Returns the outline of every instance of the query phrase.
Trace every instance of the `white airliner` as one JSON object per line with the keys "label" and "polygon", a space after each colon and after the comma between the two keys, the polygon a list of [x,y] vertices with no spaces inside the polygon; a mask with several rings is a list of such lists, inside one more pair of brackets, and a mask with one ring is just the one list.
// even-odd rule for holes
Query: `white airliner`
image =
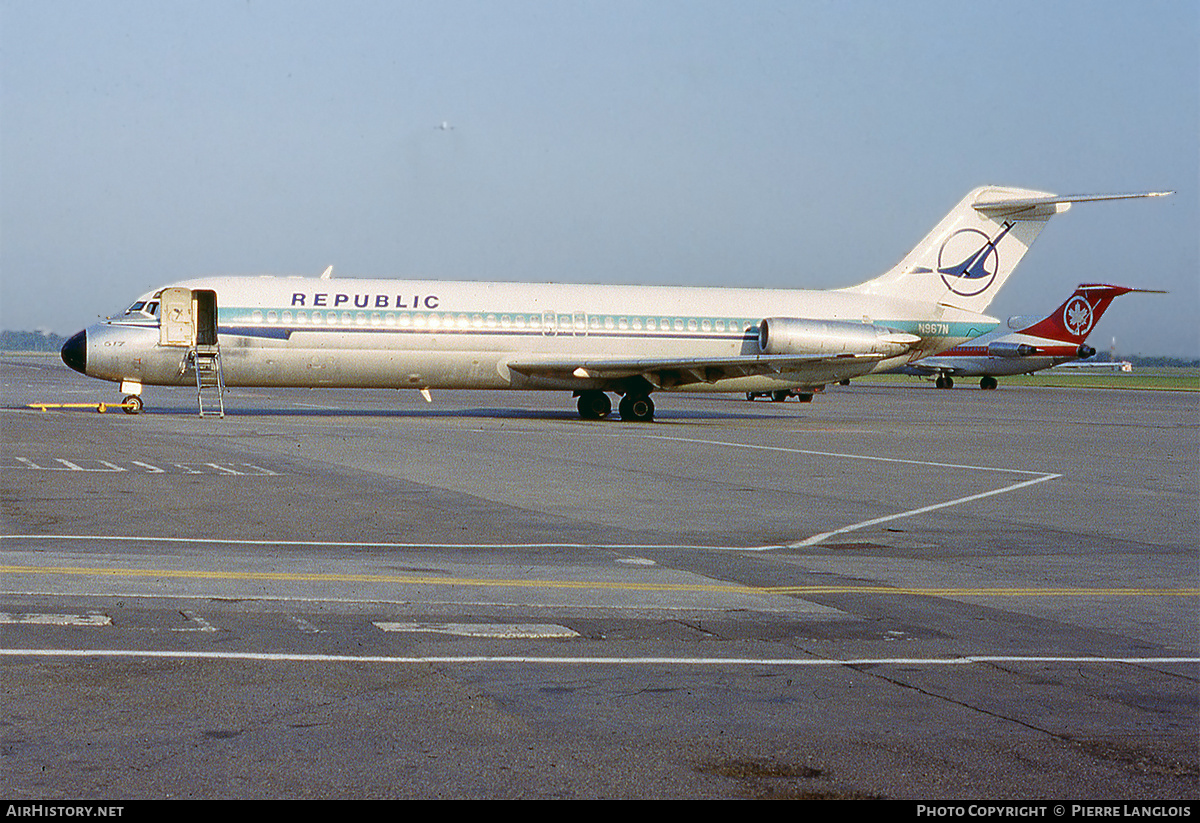
{"label": "white airliner", "polygon": [[984,311],[1051,216],[1077,202],[1155,196],[1170,192],[1063,196],[1016,188],[980,187],[971,192],[893,269],[860,285],[829,291],[264,277],[213,277],[190,280],[143,295],[125,313],[77,333],[62,347],[63,362],[83,374],[120,383],[127,412],[140,411],[142,386],[196,384],[202,415],[204,386],[245,386],[414,388],[426,395],[438,388],[552,390],[573,391],[584,419],[602,419],[612,411],[607,392],[619,394],[622,421],[653,420],[652,392],[765,392],[818,387],[913,362],[979,336],[998,325]]}
{"label": "white airliner", "polygon": [[1010,317],[1006,325],[940,354],[924,358],[895,370],[904,373],[936,378],[937,388],[952,388],[956,377],[979,376],[982,390],[996,389],[998,382],[995,377],[1031,373],[1094,355],[1096,351],[1084,342],[1113,300],[1118,296],[1132,292],[1159,293],[1155,291],[1100,284],[1081,284],[1065,302],[1045,318],[1029,317]]}

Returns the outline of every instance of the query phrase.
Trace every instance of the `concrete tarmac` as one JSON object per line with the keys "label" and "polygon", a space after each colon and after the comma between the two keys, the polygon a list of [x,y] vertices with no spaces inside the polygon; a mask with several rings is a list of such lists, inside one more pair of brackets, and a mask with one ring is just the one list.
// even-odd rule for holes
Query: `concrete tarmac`
{"label": "concrete tarmac", "polygon": [[580,420],[568,394],[437,392],[431,405],[410,391],[230,389],[224,419],[196,417],[194,390],[147,388],[145,413],[27,409],[27,402],[118,402],[116,387],[73,374],[55,357],[0,355],[4,537],[0,605],[6,795],[14,799],[126,799],[147,797],[632,798],[1196,799],[1199,795],[1200,397],[1196,393],[1022,388],[936,390],[927,384],[833,387],[810,403],[656,394],[656,424]]}

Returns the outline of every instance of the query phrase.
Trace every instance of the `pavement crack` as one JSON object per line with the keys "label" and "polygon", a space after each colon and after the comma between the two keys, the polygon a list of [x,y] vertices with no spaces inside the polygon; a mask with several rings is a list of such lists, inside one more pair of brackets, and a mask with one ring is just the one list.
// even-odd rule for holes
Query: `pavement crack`
{"label": "pavement crack", "polygon": [[[868,667],[855,665],[849,667],[862,673],[901,688],[909,690],[926,697],[945,702],[982,715],[1014,724],[1045,735],[1061,741],[1070,742],[1074,738],[1027,722],[1014,717],[1002,714],[976,705],[925,689],[881,672],[871,671]],[[999,667],[992,667],[999,671],[1004,671]]]}

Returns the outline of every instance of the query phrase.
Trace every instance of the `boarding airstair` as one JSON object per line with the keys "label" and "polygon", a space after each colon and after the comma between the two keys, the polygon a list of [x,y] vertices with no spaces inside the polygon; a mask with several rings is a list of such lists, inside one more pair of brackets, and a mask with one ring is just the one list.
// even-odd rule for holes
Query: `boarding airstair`
{"label": "boarding airstair", "polygon": [[[223,400],[225,389],[221,362],[219,345],[198,345],[189,348],[185,363],[193,369],[196,377],[198,409],[199,416],[219,415],[222,419],[225,415]],[[210,396],[210,409],[205,411],[205,392]],[[211,396],[215,393],[215,398]]]}
{"label": "boarding airstair", "polygon": [[[180,287],[163,289],[161,296],[162,314],[160,345],[187,348],[180,366],[180,377],[192,368],[196,380],[198,409],[200,417],[212,415],[225,416],[223,397],[225,389],[218,335],[216,293],[211,290],[192,290]],[[209,408],[205,407],[206,394],[209,401]]]}

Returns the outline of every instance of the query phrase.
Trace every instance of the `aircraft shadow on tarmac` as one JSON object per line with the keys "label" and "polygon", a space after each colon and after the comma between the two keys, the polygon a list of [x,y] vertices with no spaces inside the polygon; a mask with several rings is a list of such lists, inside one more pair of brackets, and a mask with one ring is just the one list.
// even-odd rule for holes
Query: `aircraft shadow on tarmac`
{"label": "aircraft shadow on tarmac", "polygon": [[[574,409],[481,408],[428,409],[344,408],[320,408],[298,407],[294,408],[232,407],[226,406],[226,416],[233,418],[270,417],[324,418],[363,418],[466,419],[557,420],[581,423],[621,423],[620,415],[614,414],[600,421],[583,421]],[[741,412],[718,410],[672,409],[656,411],[653,423],[661,424],[684,423],[691,421],[756,420],[777,418],[784,409],[774,409],[763,404],[761,410]],[[141,411],[140,415],[197,416],[193,406],[147,406]]]}
{"label": "aircraft shadow on tarmac", "polygon": [[[235,417],[291,417],[412,418],[420,419],[461,418],[564,421],[579,423],[621,423],[620,416],[614,415],[599,421],[584,421],[572,410],[484,408],[443,410],[353,409],[249,409],[227,410],[227,415]],[[653,423],[666,424],[706,420],[753,420],[771,417],[765,414],[716,412],[688,410],[656,412]],[[187,414],[191,410],[178,410]],[[168,414],[173,410],[163,410]]]}

